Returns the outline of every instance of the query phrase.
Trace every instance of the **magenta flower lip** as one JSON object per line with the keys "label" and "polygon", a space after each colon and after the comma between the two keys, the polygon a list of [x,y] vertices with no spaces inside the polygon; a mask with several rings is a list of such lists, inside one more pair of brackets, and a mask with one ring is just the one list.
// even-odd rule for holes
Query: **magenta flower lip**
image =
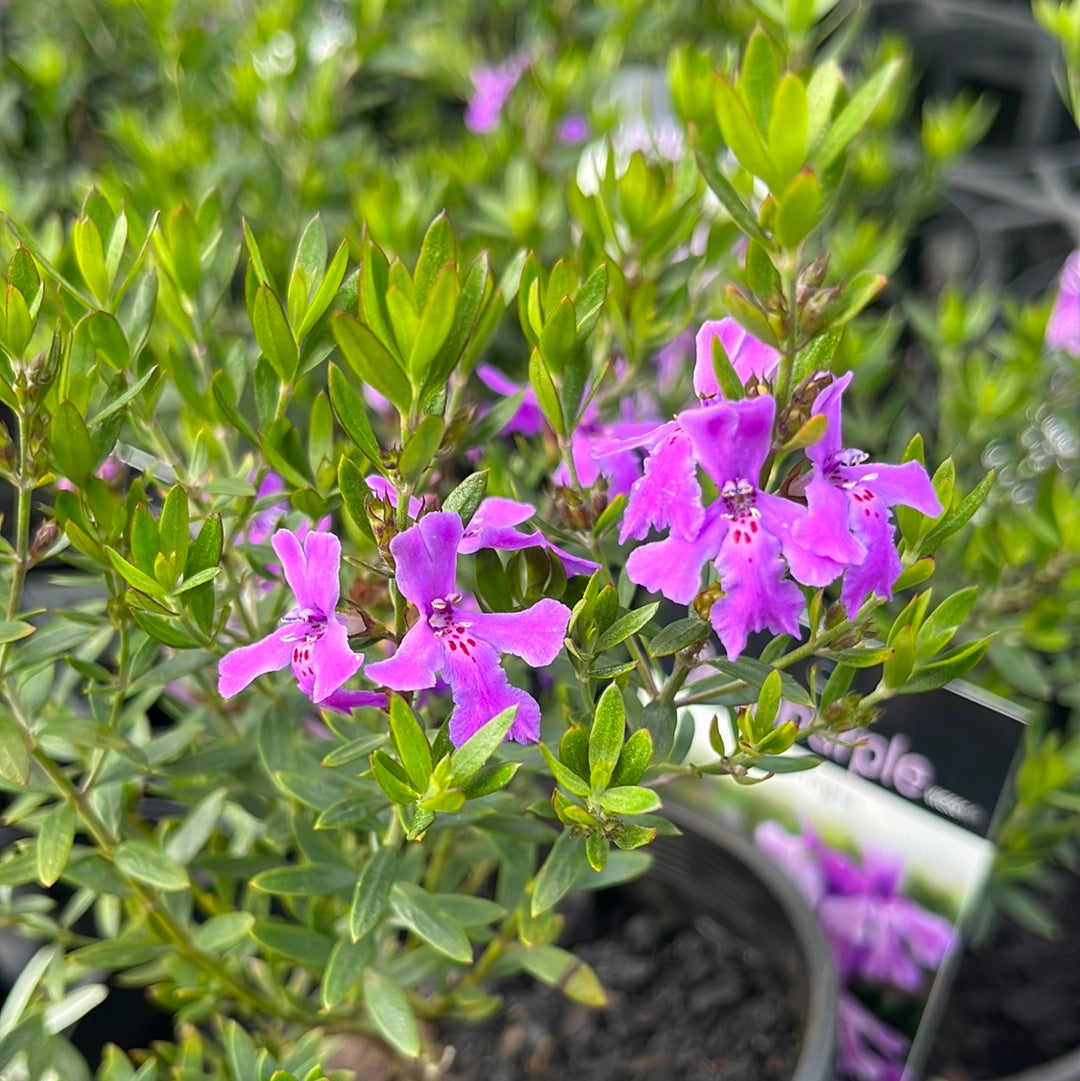
{"label": "magenta flower lip", "polygon": [[560,652],[571,612],[566,606],[547,597],[519,613],[486,613],[472,610],[456,586],[456,561],[465,533],[460,516],[452,512],[433,512],[397,536],[389,544],[397,568],[396,581],[403,596],[415,606],[419,617],[405,634],[392,657],[368,666],[367,676],[392,690],[407,691],[433,687],[440,673],[449,684],[455,707],[448,722],[451,741],[458,747],[501,711],[517,705],[517,714],[507,737],[518,742],[535,742],[540,736],[540,707],[531,694],[511,685],[500,662],[500,653],[512,653],[538,669],[551,663]]}
{"label": "magenta flower lip", "polygon": [[284,529],[275,532],[271,541],[296,600],[275,631],[255,643],[232,650],[219,660],[219,693],[227,698],[237,694],[258,676],[291,665],[300,689],[318,705],[347,710],[353,706],[386,704],[384,696],[362,691],[343,691],[341,686],[361,668],[364,659],[349,648],[345,620],[335,611],[340,595],[339,575],[341,555],[340,540],[330,532],[310,531],[304,538],[303,548],[296,534]]}

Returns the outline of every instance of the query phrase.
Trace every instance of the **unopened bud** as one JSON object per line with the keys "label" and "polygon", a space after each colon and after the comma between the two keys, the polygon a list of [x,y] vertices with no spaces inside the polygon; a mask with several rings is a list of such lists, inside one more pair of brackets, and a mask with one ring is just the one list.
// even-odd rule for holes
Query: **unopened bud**
{"label": "unopened bud", "polygon": [[821,285],[825,278],[829,263],[830,256],[826,254],[817,258],[806,267],[799,275],[796,281],[796,303],[800,308],[806,303],[812,293]]}
{"label": "unopened bud", "polygon": [[37,562],[52,546],[60,535],[60,528],[54,520],[45,520],[39,526],[31,542],[29,553],[30,561]]}
{"label": "unopened bud", "polygon": [[724,593],[719,583],[714,583],[701,591],[696,595],[693,602],[694,610],[700,619],[706,622],[710,621],[710,616],[713,605],[723,597]]}

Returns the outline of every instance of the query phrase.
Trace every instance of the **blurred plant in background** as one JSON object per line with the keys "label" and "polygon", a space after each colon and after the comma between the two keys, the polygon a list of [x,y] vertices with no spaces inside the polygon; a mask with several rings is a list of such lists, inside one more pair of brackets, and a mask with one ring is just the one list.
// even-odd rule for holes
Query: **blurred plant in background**
{"label": "blurred plant in background", "polygon": [[[556,943],[565,893],[641,874],[663,820],[656,786],[685,773],[689,700],[731,711],[731,739],[714,726],[715,772],[748,784],[806,761],[784,757],[796,738],[857,728],[888,698],[939,686],[989,658],[985,679],[1047,701],[1075,665],[1075,481],[1053,426],[1075,381],[1042,342],[1047,305],[1005,308],[950,292],[922,305],[888,284],[951,171],[988,128],[993,109],[973,94],[914,107],[912,58],[898,40],[869,35],[864,7],[794,0],[722,5],[560,4],[137,4],[48,1],[0,10],[5,75],[0,398],[7,410],[0,469],[8,483],[6,610],[0,629],[0,777],[12,839],[0,861],[0,922],[37,946],[0,1011],[0,1058],[32,1078],[319,1076],[339,1035],[360,1035],[432,1067],[424,1021],[496,1009],[493,978],[523,971],[593,1005],[604,997],[594,975]],[[64,1033],[109,995],[105,972],[141,988],[177,1022],[176,1038],[140,1054],[111,1048],[93,1075]],[[1025,860],[1063,855],[1074,828],[1059,817],[1075,787],[1073,742],[1034,744],[1020,775],[1021,813],[1052,816],[1013,827]],[[827,555],[793,527],[836,498],[846,504]],[[640,567],[660,546],[697,553],[677,585]],[[733,604],[763,543],[773,573],[744,611]],[[907,492],[876,490],[866,462],[899,463]],[[873,546],[887,570],[840,595]],[[465,112],[500,69],[504,76],[479,124]],[[779,717],[782,699],[814,711],[802,733]],[[858,500],[877,516],[873,543],[855,527]],[[742,369],[739,349],[752,346],[776,362]],[[867,694],[851,690],[860,669],[878,681]],[[773,635],[745,653],[747,631]],[[757,538],[768,505],[772,541]]]}

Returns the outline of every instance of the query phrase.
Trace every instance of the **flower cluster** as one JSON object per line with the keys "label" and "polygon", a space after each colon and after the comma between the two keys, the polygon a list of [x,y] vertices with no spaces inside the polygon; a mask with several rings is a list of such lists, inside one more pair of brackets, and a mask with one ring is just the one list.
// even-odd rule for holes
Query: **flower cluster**
{"label": "flower cluster", "polygon": [[[792,835],[776,822],[765,821],[754,830],[757,846],[789,876],[817,913],[831,945],[843,987],[855,980],[914,993],[921,989],[927,973],[936,971],[956,939],[951,923],[899,894],[903,870],[899,861],[868,851],[861,862],[827,847],[811,829],[804,829],[801,835]],[[875,1017],[850,991],[841,996],[839,1047],[841,1068],[847,1076],[863,1081],[899,1081],[908,1040]]]}
{"label": "flower cluster", "polygon": [[[434,687],[440,673],[449,685],[454,703],[449,729],[452,742],[459,746],[495,715],[514,705],[518,712],[508,738],[529,743],[539,738],[540,708],[533,696],[509,684],[498,654],[514,653],[536,668],[550,664],[561,649],[570,614],[565,605],[547,598],[518,613],[482,613],[456,589],[456,557],[486,547],[513,550],[542,545],[562,559],[569,574],[591,573],[597,565],[564,552],[537,533],[527,533],[515,528],[536,512],[527,504],[495,498],[482,501],[466,530],[459,515],[451,512],[431,512],[390,541],[398,588],[419,614],[392,657],[367,666],[367,676],[388,689],[408,691]],[[259,675],[291,665],[300,690],[317,705],[346,712],[359,706],[386,706],[385,694],[344,688],[344,684],[361,670],[364,658],[349,648],[346,620],[338,612],[341,542],[331,532],[311,531],[302,538],[282,528],[271,539],[296,602],[274,632],[259,641],[230,651],[219,662],[219,691],[225,698],[236,694]],[[411,510],[420,514],[419,501]]]}
{"label": "flower cluster", "polygon": [[[690,603],[701,588],[701,573],[710,563],[717,572],[722,595],[712,606],[711,620],[730,659],[740,656],[751,632],[765,630],[796,635],[804,598],[796,583],[821,588],[843,575],[841,601],[852,616],[871,592],[888,598],[901,570],[889,508],[899,503],[936,516],[942,509],[923,466],[915,461],[896,466],[868,462],[864,453],[843,447],[840,421],[841,397],[852,376],[817,378],[826,385],[813,402],[811,415],[825,419],[824,436],[805,453],[813,470],[787,486],[783,495],[768,491],[767,467],[776,459],[776,403],[765,387],[777,364],[776,354],[729,320],[706,324],[698,335],[695,386],[702,403],[632,442],[648,448],[643,472],[631,488],[619,539],[644,539],[651,529],[668,530],[667,538],[637,547],[627,558],[629,579],[680,603]],[[755,395],[732,401],[723,397],[710,361],[713,338],[722,340],[736,374]],[[698,473],[700,467],[715,487],[717,497],[706,504]]]}

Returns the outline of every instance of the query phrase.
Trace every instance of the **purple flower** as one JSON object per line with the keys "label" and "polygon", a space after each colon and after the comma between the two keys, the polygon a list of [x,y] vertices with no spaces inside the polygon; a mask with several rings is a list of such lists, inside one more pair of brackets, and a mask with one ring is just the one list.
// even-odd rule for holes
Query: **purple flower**
{"label": "purple flower", "polygon": [[838,1056],[840,1069],[845,1075],[858,1081],[900,1081],[903,1071],[904,1058],[909,1042],[902,1034],[880,1020],[851,994],[845,993],[840,996],[838,1007]]}
{"label": "purple flower", "polygon": [[[758,479],[771,445],[775,403],[769,396],[731,402],[719,400],[717,404],[681,413],[660,441],[646,465],[646,474],[631,493],[627,509],[632,534],[648,521],[665,520],[681,529],[663,540],[641,546],[630,554],[626,566],[629,579],[680,603],[689,603],[700,588],[701,570],[711,560],[718,571],[723,595],[712,606],[711,621],[731,660],[740,656],[750,632],[766,629],[797,636],[804,596],[786,572],[805,584],[822,585],[836,576],[836,568],[795,543],[792,528],[805,511],[800,505],[761,490]],[[700,488],[690,466],[696,460],[715,482],[720,497],[706,508],[701,508]],[[665,489],[678,494],[656,512],[647,508]],[[691,528],[700,511],[700,526]]]}
{"label": "purple flower", "polygon": [[1080,250],[1068,257],[1061,272],[1057,294],[1045,332],[1045,344],[1050,348],[1064,351],[1074,356],[1080,356]]}
{"label": "purple flower", "polygon": [[503,106],[509,94],[529,64],[528,58],[516,53],[498,66],[480,65],[471,72],[474,89],[465,113],[465,124],[468,129],[478,134],[487,133],[497,126]]}
{"label": "purple flower", "polygon": [[309,531],[301,548],[300,539],[289,530],[277,530],[271,541],[284,569],[284,574],[297,602],[282,619],[282,626],[262,640],[230,651],[219,662],[219,693],[226,698],[234,696],[259,675],[291,665],[301,690],[318,705],[346,711],[355,706],[386,704],[384,696],[370,692],[343,691],[341,686],[357,672],[364,660],[349,649],[345,620],[335,612],[340,593],[339,574],[341,551],[339,539],[329,532]]}
{"label": "purple flower", "polygon": [[577,145],[589,138],[590,129],[587,119],[580,114],[571,113],[564,116],[559,122],[556,129],[556,133],[559,140],[566,145]]}
{"label": "purple flower", "polygon": [[[587,412],[571,437],[571,452],[578,478],[583,488],[592,488],[602,476],[606,480],[608,497],[612,497],[629,492],[640,472],[640,462],[636,449],[643,441],[642,437],[656,430],[656,421],[639,422],[627,421],[604,424],[597,422],[594,413]],[[552,476],[555,485],[572,486],[572,479],[566,464],[561,464]]]}
{"label": "purple flower", "polygon": [[704,403],[721,396],[712,361],[713,340],[719,338],[730,361],[741,381],[745,384],[751,379],[766,380],[772,377],[779,363],[779,353],[763,343],[741,327],[734,319],[727,317],[720,320],[706,321],[696,335],[696,359],[694,373],[694,389]]}
{"label": "purple flower", "polygon": [[937,970],[954,940],[953,928],[947,920],[926,910],[898,893],[902,871],[899,861],[867,852],[860,868],[849,863],[842,892],[833,892],[837,886],[835,877],[828,895],[819,902],[818,913],[833,946],[841,976],[846,979],[854,975],[911,992],[919,990],[925,972]]}
{"label": "purple flower", "polygon": [[518,550],[529,547],[543,547],[557,556],[561,561],[568,575],[590,575],[600,567],[597,563],[574,556],[551,543],[540,532],[526,533],[513,528],[535,515],[536,511],[531,505],[500,497],[489,497],[482,501],[465,529],[462,540],[458,548],[458,554],[471,554],[482,548],[505,550]]}
{"label": "purple flower", "polygon": [[523,387],[510,379],[499,369],[491,365],[481,364],[476,369],[477,376],[492,390],[505,397],[510,397],[524,389],[524,394],[519,408],[503,428],[502,433],[507,434],[520,433],[528,436],[540,434],[547,429],[547,423],[540,409],[534,392],[530,386]]}
{"label": "purple flower", "polygon": [[871,592],[891,599],[893,584],[903,569],[894,544],[894,528],[888,508],[899,503],[935,517],[943,511],[923,465],[914,461],[898,465],[871,463],[862,451],[842,448],[841,425],[841,396],[851,379],[850,371],[821,392],[814,403],[812,413],[826,417],[827,425],[824,438],[806,450],[815,470],[805,491],[809,513],[793,526],[797,543],[833,564],[837,572],[846,566],[840,598],[850,616],[854,614]]}
{"label": "purple flower", "polygon": [[561,650],[571,611],[548,597],[519,613],[483,613],[469,609],[456,589],[456,558],[465,533],[460,517],[454,512],[434,512],[392,539],[390,549],[396,564],[396,583],[403,596],[415,606],[420,616],[404,636],[392,658],[368,666],[367,676],[387,687],[403,691],[433,687],[440,672],[449,683],[455,706],[449,721],[450,740],[458,747],[502,710],[517,705],[517,714],[508,737],[521,743],[539,739],[540,707],[528,693],[510,685],[499,659],[499,653],[514,653],[535,668],[550,664]]}
{"label": "purple flower", "polygon": [[[288,514],[290,506],[286,498],[282,498],[271,503],[253,516],[245,532],[236,539],[251,545],[260,545],[266,542]],[[256,494],[256,501],[262,501],[285,492],[286,486],[284,480],[277,474],[271,471],[262,480]],[[310,523],[305,521],[297,528],[296,536],[301,541],[311,529]],[[325,517],[314,527],[322,531],[328,530],[330,525],[330,517]],[[267,568],[276,574],[281,568],[272,565]],[[254,473],[248,479],[254,481]]]}

